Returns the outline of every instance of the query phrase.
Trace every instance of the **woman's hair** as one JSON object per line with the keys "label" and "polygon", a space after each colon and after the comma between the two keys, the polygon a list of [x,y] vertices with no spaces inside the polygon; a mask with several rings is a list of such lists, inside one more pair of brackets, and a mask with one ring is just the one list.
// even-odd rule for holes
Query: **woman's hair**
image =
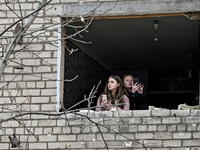
{"label": "woman's hair", "polygon": [[[108,102],[111,102],[112,104],[116,104],[115,100],[116,101],[118,102],[116,103],[124,103],[124,99],[123,95],[124,97],[124,92],[122,86],[121,78],[117,75],[111,75],[108,79],[109,81],[109,78],[112,78],[118,82],[116,83],[120,83],[120,84],[117,89],[114,96],[113,94],[112,96],[112,92],[108,89],[108,81],[105,86],[104,93],[102,93],[107,95]],[[119,105],[120,109],[121,108],[125,107],[123,105]]]}
{"label": "woman's hair", "polygon": [[127,91],[127,88],[125,87],[124,82],[125,78],[128,76],[132,77],[134,81],[134,76],[130,74],[125,74],[122,79],[122,87],[124,90],[124,92],[128,97],[129,95]]}

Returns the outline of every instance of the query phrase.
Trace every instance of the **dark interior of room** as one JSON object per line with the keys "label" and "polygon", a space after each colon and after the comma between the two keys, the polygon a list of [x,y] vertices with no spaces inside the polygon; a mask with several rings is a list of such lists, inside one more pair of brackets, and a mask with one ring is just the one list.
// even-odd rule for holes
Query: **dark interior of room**
{"label": "dark interior of room", "polygon": [[[89,27],[88,26],[87,32],[83,32],[75,37],[76,39],[92,43],[86,44],[72,39],[68,40],[76,47],[86,55],[92,59],[106,70],[107,74],[103,76],[104,80],[101,90],[98,92],[102,93],[106,80],[106,75],[113,74],[117,74],[122,77],[125,73],[132,73],[135,77],[139,77],[141,82],[145,85],[145,93],[148,94],[149,100],[149,105],[154,105],[152,106],[173,109],[177,109],[179,104],[185,103],[189,105],[193,105],[194,94],[199,90],[199,36],[200,34],[199,29],[200,27],[199,20],[189,20],[186,16],[179,14],[170,14],[171,15],[138,16],[114,17],[94,19]],[[68,27],[66,30],[67,35],[73,34],[75,32],[74,28]],[[74,25],[84,25],[84,23],[80,21],[73,24]],[[85,93],[87,93],[89,89],[85,88]],[[89,83],[90,81],[87,83],[93,85],[97,83]],[[90,79],[94,77],[95,73],[90,78]],[[89,70],[95,70],[94,67]]]}

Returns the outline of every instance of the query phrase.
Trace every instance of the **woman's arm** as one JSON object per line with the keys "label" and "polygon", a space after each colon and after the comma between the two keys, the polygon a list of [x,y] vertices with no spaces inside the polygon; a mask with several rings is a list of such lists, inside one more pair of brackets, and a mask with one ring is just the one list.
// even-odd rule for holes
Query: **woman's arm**
{"label": "woman's arm", "polygon": [[118,110],[129,110],[130,108],[130,104],[129,99],[125,94],[124,96],[124,103],[127,105],[124,105],[123,109],[120,109],[122,108],[118,107]]}
{"label": "woman's arm", "polygon": [[100,98],[98,98],[96,107],[98,107],[94,110],[97,111],[105,111],[105,110],[101,105],[101,96],[98,97]]}

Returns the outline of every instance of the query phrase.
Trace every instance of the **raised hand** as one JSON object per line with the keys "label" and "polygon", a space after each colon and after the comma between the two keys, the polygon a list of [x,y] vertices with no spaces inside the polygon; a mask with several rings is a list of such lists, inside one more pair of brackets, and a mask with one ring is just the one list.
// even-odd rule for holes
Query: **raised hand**
{"label": "raised hand", "polygon": [[140,94],[143,94],[144,84],[143,86],[140,82],[139,86],[140,84],[138,91],[136,91]]}
{"label": "raised hand", "polygon": [[137,81],[136,83],[132,85],[132,92],[134,93],[140,89],[140,85]]}

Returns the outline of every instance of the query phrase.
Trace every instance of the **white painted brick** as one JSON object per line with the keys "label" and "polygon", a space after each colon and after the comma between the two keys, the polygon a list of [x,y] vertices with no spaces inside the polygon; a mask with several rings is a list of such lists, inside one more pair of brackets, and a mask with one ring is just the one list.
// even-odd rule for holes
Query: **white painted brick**
{"label": "white painted brick", "polygon": [[23,75],[23,81],[34,81],[37,80],[35,81],[41,80],[41,74],[36,74],[35,76],[29,75]]}
{"label": "white painted brick", "polygon": [[72,127],[72,133],[80,133],[81,130],[80,127]]}
{"label": "white painted brick", "polygon": [[22,75],[6,75],[5,77],[4,75],[4,80],[7,81],[22,81]]}
{"label": "white painted brick", "polygon": [[154,139],[172,139],[172,133],[170,132],[155,132],[154,135]]}
{"label": "white painted brick", "polygon": [[[80,0],[68,0],[67,3],[76,3]],[[61,0],[61,3],[66,3],[66,0]]]}
{"label": "white painted brick", "polygon": [[148,125],[148,130],[149,132],[153,131],[157,131],[157,125]]}
{"label": "white painted brick", "polygon": [[37,140],[34,136],[30,136],[26,135],[24,136],[20,136],[20,140],[19,138],[20,142],[26,142],[27,141],[32,142],[36,142]]}
{"label": "white painted brick", "polygon": [[19,134],[24,134],[24,128],[16,128],[16,132],[17,136]]}
{"label": "white painted brick", "polygon": [[26,84],[27,88],[35,88],[35,82],[27,82]]}
{"label": "white painted brick", "polygon": [[167,131],[176,131],[176,125],[167,125]]}
{"label": "white painted brick", "polygon": [[[24,59],[22,61],[23,64],[26,64],[30,66],[38,66],[36,68],[38,69],[40,67],[40,62],[41,60],[38,59]],[[38,68],[37,68],[38,67]],[[34,69],[35,70],[35,69]]]}
{"label": "white painted brick", "polygon": [[8,90],[10,91],[5,90],[3,91],[3,95],[6,96],[10,95],[15,96],[21,96],[21,89],[19,90]]}
{"label": "white painted brick", "polygon": [[[36,52],[43,50],[43,45],[41,44],[32,44],[28,46],[28,49],[32,51],[38,51]],[[35,59],[36,57],[37,59],[37,56],[33,55]]]}
{"label": "white painted brick", "polygon": [[76,135],[58,135],[58,141],[76,141]]}
{"label": "white painted brick", "polygon": [[50,96],[53,95],[51,96],[56,95],[56,89],[41,89],[41,96]]}
{"label": "white painted brick", "polygon": [[6,128],[5,133],[8,135],[12,135],[13,133],[13,129],[9,128]]}
{"label": "white painted brick", "polygon": [[0,143],[1,150],[2,149],[6,149],[4,150],[9,149],[9,144],[7,143]]}
{"label": "white painted brick", "polygon": [[43,131],[45,133],[43,134],[51,135],[52,131],[52,128],[46,127],[45,127]]}
{"label": "white painted brick", "polygon": [[62,131],[63,134],[70,133],[71,132],[70,127],[66,126],[64,127],[63,128],[63,133]]}
{"label": "white painted brick", "polygon": [[194,140],[190,139],[192,140],[183,140],[183,146],[192,146],[192,147],[196,146],[200,146],[199,138],[198,140]]}
{"label": "white painted brick", "polygon": [[143,118],[143,124],[161,124],[161,118],[155,118],[151,117],[153,118]]}
{"label": "white painted brick", "polygon": [[18,104],[24,103],[22,104],[26,103],[24,104],[29,103],[30,103],[30,98],[28,97],[16,97],[16,100]]}
{"label": "white painted brick", "polygon": [[98,0],[83,0],[86,2],[98,2]]}
{"label": "white painted brick", "polygon": [[[78,134],[77,137],[77,141],[96,141],[96,139],[95,136],[96,138],[95,134]],[[108,140],[113,140],[111,139],[110,139]]]}
{"label": "white painted brick", "polygon": [[151,112],[150,110],[133,110],[133,116],[137,117],[140,116],[144,117],[145,116],[150,116]]}
{"label": "white painted brick", "polygon": [[8,112],[4,113],[1,112],[0,115],[0,120],[3,119],[11,117],[11,113],[6,113]]}
{"label": "white painted brick", "polygon": [[[11,11],[7,11],[6,13],[8,18],[15,18],[17,16]],[[21,16],[20,11],[16,11],[14,12],[20,16],[20,14]],[[21,12],[24,17],[25,13],[24,10],[23,12],[22,10]],[[20,0],[20,2],[21,2],[21,1]]]}
{"label": "white painted brick", "polygon": [[101,112],[95,112],[95,117],[98,118],[106,118],[113,117],[113,112],[109,111],[110,112],[103,111],[99,111]]}
{"label": "white painted brick", "polygon": [[143,131],[141,132],[146,131],[147,131],[147,125],[139,125],[138,127],[138,131]]}
{"label": "white painted brick", "polygon": [[[95,141],[93,142],[87,142],[87,148],[91,148],[96,149],[101,148],[105,148],[105,145],[103,141]],[[75,146],[75,148],[76,148],[76,147]],[[84,147],[83,146],[83,148],[84,148]]]}
{"label": "white painted brick", "polygon": [[11,101],[9,97],[0,97],[0,104],[11,104]]}
{"label": "white painted brick", "polygon": [[191,115],[194,116],[199,116],[200,114],[200,110],[194,109],[196,110],[191,110]]}
{"label": "white painted brick", "polygon": [[21,87],[19,88],[26,88],[26,82],[16,82],[19,84],[17,85]]}
{"label": "white painted brick", "polygon": [[[161,145],[163,145],[161,140],[146,140],[146,142],[145,146],[148,147],[164,147]],[[141,145],[140,144],[140,146],[141,146]],[[159,148],[159,150],[160,150],[160,149]]]}
{"label": "white painted brick", "polygon": [[12,127],[10,126],[15,127],[19,127],[19,123],[16,121],[7,121],[9,122],[4,122],[2,123],[2,127]]}
{"label": "white painted brick", "polygon": [[45,53],[44,51],[39,54],[37,55],[42,58],[47,58],[51,57],[51,52],[46,51]]}
{"label": "white painted brick", "polygon": [[181,140],[165,140],[167,141],[163,141],[163,147],[180,147],[181,145]]}
{"label": "white painted brick", "polygon": [[[31,118],[34,119],[48,119],[49,117],[50,116],[44,115],[33,115],[32,113]],[[40,107],[40,106],[39,105],[39,107]]]}
{"label": "white painted brick", "polygon": [[[130,139],[134,140],[135,138],[134,139],[134,134],[123,134],[123,136],[118,134],[116,135],[116,140],[119,140],[121,141],[122,140],[126,140]],[[110,134],[111,137],[110,138],[113,140],[115,140],[115,139],[113,139],[113,134]],[[109,140],[109,136],[108,137],[106,140]],[[101,140],[103,139],[101,138],[100,138]]]}
{"label": "white painted brick", "polygon": [[182,119],[183,123],[192,123],[192,124],[196,123],[200,123],[200,114],[199,116],[195,117],[197,116],[189,117],[183,117]]}
{"label": "white painted brick", "polygon": [[13,67],[9,67],[7,66],[4,71],[4,72],[9,73],[13,73]]}
{"label": "white painted brick", "polygon": [[48,143],[48,148],[51,149],[63,149],[67,148],[67,142],[50,142],[52,143]]}
{"label": "white painted brick", "polygon": [[52,111],[56,110],[56,105],[54,104],[42,104],[41,106],[41,110],[44,111]]}
{"label": "white painted brick", "polygon": [[57,126],[65,126],[66,122],[66,120],[57,120]]}
{"label": "white painted brick", "polygon": [[[28,120],[23,122],[25,123],[27,127],[38,126],[38,120]],[[33,132],[33,128],[29,129]],[[26,133],[26,130],[25,131]]]}
{"label": "white painted brick", "polygon": [[200,150],[200,147],[192,147],[191,150]]}
{"label": "white painted brick", "polygon": [[48,88],[57,87],[56,83],[57,85],[56,81],[47,81],[46,84],[47,89]]}
{"label": "white painted brick", "polygon": [[56,121],[54,120],[39,120],[39,126],[56,126]]}
{"label": "white painted brick", "polygon": [[187,131],[196,131],[197,124],[188,124],[187,127]]}
{"label": "white painted brick", "polygon": [[45,86],[45,82],[36,82],[36,88],[44,88]]}
{"label": "white painted brick", "polygon": [[162,109],[160,110],[152,110],[152,116],[169,116],[170,114],[170,110],[166,109]]}
{"label": "white painted brick", "polygon": [[189,116],[190,112],[190,110],[171,110],[171,116],[179,116],[177,117],[182,116]]}
{"label": "white painted brick", "polygon": [[167,130],[167,126],[165,125],[158,125],[158,131],[166,131]]}
{"label": "white painted brick", "polygon": [[[54,127],[53,129],[53,133],[56,134],[58,134],[58,138],[59,140],[59,136],[62,130],[62,128],[60,127]],[[59,141],[61,141],[60,139]],[[65,135],[64,134],[64,136],[65,136]]]}
{"label": "white painted brick", "polygon": [[[4,12],[0,12],[0,15],[2,18],[7,17],[6,13]],[[7,11],[7,13],[8,13],[8,12]]]}
{"label": "white painted brick", "polygon": [[39,66],[36,70],[35,68],[33,72],[36,73],[49,72],[51,72],[51,66],[41,66],[43,65]]}
{"label": "white painted brick", "polygon": [[57,74],[55,73],[51,74],[47,73],[49,74],[42,74],[42,79],[45,80],[56,80],[57,78]]}
{"label": "white painted brick", "polygon": [[45,44],[45,50],[57,50],[58,48],[49,44]]}
{"label": "white painted brick", "polygon": [[34,129],[34,134],[37,135],[43,134],[43,128],[40,128],[38,127]]}
{"label": "white painted brick", "polygon": [[32,97],[31,100],[32,103],[48,103],[49,101],[49,97]]}
{"label": "white painted brick", "polygon": [[[22,10],[28,10],[32,9],[32,3],[20,3],[21,7],[22,8],[24,9]],[[19,5],[14,5],[14,9],[16,10],[20,10],[20,9]]]}
{"label": "white painted brick", "polygon": [[33,104],[29,105],[24,105],[22,106],[23,110],[37,111],[41,110],[39,109],[41,108],[37,105],[31,105]]}
{"label": "white painted brick", "polygon": [[[9,24],[14,22],[13,19],[9,18],[10,19],[1,19],[1,24]],[[7,32],[3,35],[5,36],[8,36],[10,34],[6,34]],[[10,33],[11,33],[11,32],[10,31]]]}
{"label": "white painted brick", "polygon": [[44,59],[44,62],[47,62],[47,66],[49,64],[57,64],[57,59],[53,58],[49,59]]}
{"label": "white painted brick", "polygon": [[51,101],[52,103],[56,103],[57,102],[56,97],[57,96],[53,97],[55,96],[51,96]]}
{"label": "white painted brick", "polygon": [[52,135],[47,136],[49,135],[39,135],[39,138],[41,142],[46,141],[54,141],[52,142],[56,141],[57,137],[58,136]]}
{"label": "white painted brick", "polygon": [[129,132],[137,132],[138,130],[138,126],[136,125],[130,125],[129,128]]}
{"label": "white painted brick", "polygon": [[197,138],[200,139],[200,132],[193,132],[193,138]]}
{"label": "white painted brick", "polygon": [[40,143],[36,142],[38,143],[29,143],[29,149],[47,149],[47,143]]}
{"label": "white painted brick", "polygon": [[40,95],[40,90],[38,89],[24,89],[22,92],[23,95],[26,96],[36,96]]}
{"label": "white painted brick", "polygon": [[53,58],[57,58],[58,56],[58,51],[53,51]]}
{"label": "white painted brick", "polygon": [[17,58],[21,58],[19,59],[26,58],[33,58],[32,54],[31,54],[27,52],[20,52],[17,56]]}
{"label": "white painted brick", "polygon": [[[1,142],[4,142],[2,143],[6,142],[8,142],[6,143],[10,142],[8,136],[1,136]],[[17,137],[16,135],[17,139],[19,139],[18,136]],[[12,135],[12,134],[10,136],[14,137]]]}
{"label": "white painted brick", "polygon": [[31,25],[29,28],[30,30],[34,30],[38,28],[42,28],[42,24],[36,24],[35,22],[32,24]]}
{"label": "white painted brick", "polygon": [[166,118],[162,118],[162,123],[165,124],[176,124],[181,122],[181,118],[179,117],[168,117]]}
{"label": "white painted brick", "polygon": [[16,82],[12,82],[8,84],[8,88],[11,89],[12,89],[17,87],[17,83]]}
{"label": "white painted brick", "polygon": [[177,130],[180,131],[185,131],[186,129],[186,125],[182,124],[184,125],[177,125]]}
{"label": "white painted brick", "polygon": [[114,117],[131,117],[132,115],[132,111],[130,109],[129,111],[125,110],[126,111],[114,111]]}
{"label": "white painted brick", "polygon": [[190,139],[191,137],[191,133],[181,132],[177,132],[179,133],[173,133],[173,139]]}

